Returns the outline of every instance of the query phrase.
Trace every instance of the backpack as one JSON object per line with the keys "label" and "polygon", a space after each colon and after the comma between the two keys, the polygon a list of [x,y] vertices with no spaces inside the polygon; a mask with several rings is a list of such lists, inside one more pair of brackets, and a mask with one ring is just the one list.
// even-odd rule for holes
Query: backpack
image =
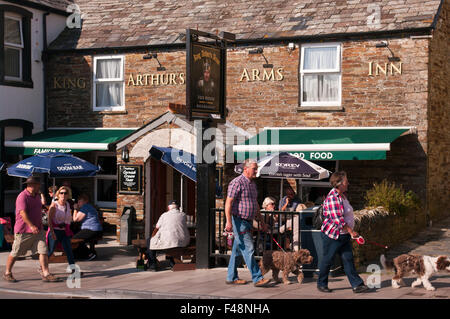
{"label": "backpack", "polygon": [[324,220],[323,211],[323,205],[320,205],[318,209],[314,212],[313,219],[313,226],[315,230],[320,230]]}

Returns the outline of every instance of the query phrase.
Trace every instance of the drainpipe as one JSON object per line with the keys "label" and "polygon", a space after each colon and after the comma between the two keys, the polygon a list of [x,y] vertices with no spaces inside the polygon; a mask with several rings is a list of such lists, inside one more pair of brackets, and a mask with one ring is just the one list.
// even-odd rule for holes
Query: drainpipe
{"label": "drainpipe", "polygon": [[44,117],[43,122],[43,128],[44,132],[46,130],[48,125],[47,116],[48,113],[47,108],[47,86],[46,82],[47,76],[47,54],[46,52],[48,47],[47,38],[47,16],[51,13],[46,11],[43,15],[43,26],[42,24],[43,32],[43,48],[42,55],[41,59],[43,64],[43,107],[44,105],[43,114]]}

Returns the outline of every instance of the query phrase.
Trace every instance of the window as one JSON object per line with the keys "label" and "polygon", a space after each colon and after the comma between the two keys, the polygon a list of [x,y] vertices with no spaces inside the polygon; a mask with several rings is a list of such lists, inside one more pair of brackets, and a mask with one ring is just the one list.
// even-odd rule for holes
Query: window
{"label": "window", "polygon": [[96,163],[100,166],[102,170],[96,175],[95,180],[95,204],[101,207],[114,208],[116,207],[117,191],[117,164],[116,155],[113,153],[97,153],[97,158]]}
{"label": "window", "polygon": [[124,60],[123,56],[102,56],[100,57],[94,57],[93,88],[93,107],[94,111],[115,110],[125,110],[124,101],[125,97],[124,93],[125,89],[125,85],[123,71]]}
{"label": "window", "polygon": [[301,84],[301,97],[300,102],[302,107],[307,106],[317,107],[328,106],[341,106],[341,49],[340,44],[315,44],[311,45],[302,45],[300,68]]}
{"label": "window", "polygon": [[0,85],[6,85],[26,87],[33,87],[31,75],[31,25],[32,13],[22,8],[9,5],[0,5]]}
{"label": "window", "polygon": [[22,81],[22,58],[24,45],[23,44],[23,40],[22,23],[20,17],[10,16],[6,15],[5,18],[5,24],[4,28],[5,32],[4,36],[4,40],[5,72],[4,70],[5,79],[10,80]]}

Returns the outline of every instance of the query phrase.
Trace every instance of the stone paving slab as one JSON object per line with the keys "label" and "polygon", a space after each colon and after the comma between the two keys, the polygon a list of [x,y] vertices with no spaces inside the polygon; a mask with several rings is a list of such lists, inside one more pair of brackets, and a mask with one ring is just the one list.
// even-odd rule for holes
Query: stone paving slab
{"label": "stone paving slab", "polygon": [[[65,280],[59,283],[43,283],[37,271],[39,261],[29,259],[17,261],[13,269],[13,274],[19,282],[11,283],[0,280],[0,291],[9,292],[25,292],[29,294],[46,294],[63,298],[78,297],[107,299],[135,298],[142,299],[165,298],[201,299],[206,298],[261,299],[407,299],[449,300],[450,296],[450,274],[440,273],[432,277],[431,283],[436,287],[436,291],[426,291],[423,287],[411,288],[414,277],[405,278],[405,282],[408,286],[397,289],[391,288],[391,278],[393,274],[382,271],[380,279],[381,286],[366,294],[354,294],[345,275],[329,278],[329,286],[334,292],[326,295],[316,290],[316,278],[305,278],[303,284],[298,284],[294,275],[290,276],[291,285],[275,284],[267,288],[257,288],[250,282],[251,276],[247,269],[241,268],[239,272],[241,278],[247,280],[249,284],[242,286],[232,286],[225,284],[227,268],[202,269],[176,272],[165,270],[157,272],[137,271],[134,264],[138,254],[132,246],[119,246],[113,241],[97,246],[99,257],[92,261],[82,261],[78,263],[83,273],[80,288],[68,288],[67,281],[66,264],[50,264],[51,271]],[[450,217],[446,221],[427,229],[411,240],[388,251],[387,256],[395,256],[405,251],[414,253],[425,252],[430,255],[449,253],[450,227]],[[8,252],[0,252],[0,271],[4,272]],[[419,245],[415,241],[427,238],[428,234],[432,234],[432,241],[426,241]],[[366,281],[371,274],[363,271],[359,274]],[[270,271],[266,276],[271,276]]]}

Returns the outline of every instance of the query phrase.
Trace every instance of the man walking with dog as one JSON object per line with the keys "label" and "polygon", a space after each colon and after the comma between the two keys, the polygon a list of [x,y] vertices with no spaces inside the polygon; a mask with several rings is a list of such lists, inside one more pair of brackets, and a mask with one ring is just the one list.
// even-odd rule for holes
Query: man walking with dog
{"label": "man walking with dog", "polygon": [[252,233],[251,234],[253,219],[260,221],[262,230],[267,232],[267,225],[264,223],[257,200],[257,189],[254,182],[258,167],[257,162],[248,158],[244,163],[243,173],[238,177],[232,180],[229,185],[225,206],[226,224],[225,230],[229,232],[233,231],[234,235],[234,241],[228,267],[228,270],[226,283],[233,285],[242,285],[248,283],[244,279],[239,279],[237,270],[238,262],[237,264],[238,257],[242,256],[252,276],[252,280],[255,287],[266,287],[271,279],[264,279],[258,264],[254,257],[254,247]]}

